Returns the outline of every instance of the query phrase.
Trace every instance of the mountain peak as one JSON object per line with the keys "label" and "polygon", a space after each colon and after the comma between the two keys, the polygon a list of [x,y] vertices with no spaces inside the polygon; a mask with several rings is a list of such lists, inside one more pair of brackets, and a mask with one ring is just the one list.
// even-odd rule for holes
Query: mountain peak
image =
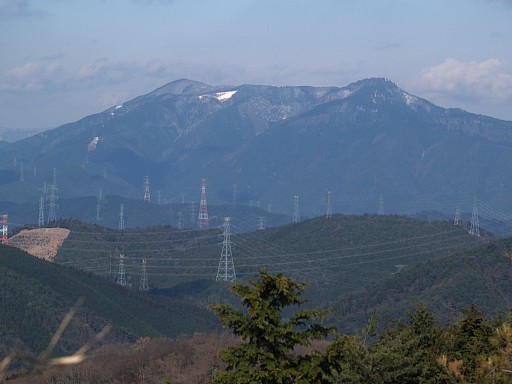
{"label": "mountain peak", "polygon": [[355,92],[363,88],[374,88],[391,90],[395,91],[400,89],[395,83],[388,79],[384,78],[366,78],[368,79],[363,79],[353,83],[352,83],[346,87],[350,89]]}
{"label": "mountain peak", "polygon": [[187,94],[191,95],[208,92],[214,90],[215,87],[209,85],[204,83],[191,80],[187,79],[180,79],[162,86],[149,94],[157,96],[165,94],[173,94],[180,95]]}
{"label": "mountain peak", "polygon": [[408,93],[403,90],[395,83],[385,78],[368,78],[353,83],[347,86],[345,89],[349,94],[358,95],[357,98],[361,103],[367,103],[372,105],[377,104],[392,104],[401,103],[416,111],[421,110],[430,112],[435,106],[426,100],[419,98]]}

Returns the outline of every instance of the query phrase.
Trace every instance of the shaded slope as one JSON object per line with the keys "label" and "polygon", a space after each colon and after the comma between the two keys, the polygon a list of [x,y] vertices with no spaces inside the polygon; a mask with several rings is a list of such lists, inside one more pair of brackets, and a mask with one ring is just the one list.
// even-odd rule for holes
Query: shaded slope
{"label": "shaded slope", "polygon": [[21,349],[40,352],[46,345],[67,311],[72,307],[78,298],[83,297],[85,301],[78,314],[60,341],[61,350],[67,352],[77,348],[108,322],[115,327],[109,336],[111,340],[130,340],[142,336],[172,336],[215,328],[217,323],[208,312],[184,303],[162,299],[158,301],[115,285],[102,278],[80,271],[41,260],[15,248],[2,246],[0,250],[0,268],[2,276],[0,287],[2,321],[0,331],[3,349],[16,345]]}
{"label": "shaded slope", "polygon": [[429,260],[404,269],[399,273],[356,292],[347,295],[334,304],[333,320],[343,328],[356,328],[375,311],[380,318],[384,321],[400,318],[417,303],[422,302],[428,305],[436,316],[444,321],[459,315],[460,310],[474,304],[487,315],[510,311],[512,303],[512,281],[510,277],[512,273],[512,264],[510,258],[512,247],[512,238],[496,241],[448,256]]}

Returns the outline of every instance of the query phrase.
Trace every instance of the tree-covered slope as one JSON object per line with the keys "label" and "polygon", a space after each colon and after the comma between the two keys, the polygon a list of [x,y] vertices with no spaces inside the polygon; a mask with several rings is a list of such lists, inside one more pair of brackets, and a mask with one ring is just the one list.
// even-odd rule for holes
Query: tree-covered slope
{"label": "tree-covered slope", "polygon": [[[282,272],[310,286],[308,297],[318,305],[327,305],[341,295],[370,284],[394,273],[402,267],[469,248],[480,243],[482,239],[470,236],[463,227],[454,226],[449,222],[429,222],[396,216],[352,216],[336,215],[328,219],[318,218],[274,228],[247,233],[233,233],[231,237],[233,257],[237,279],[244,279],[255,275],[262,267],[271,272]],[[212,229],[207,231],[183,230],[167,227],[139,228],[120,231],[73,222],[61,222],[72,231],[56,255],[56,262],[97,273],[115,279],[118,269],[120,253],[124,255],[125,269],[133,284],[140,282],[142,259],[146,260],[150,286],[177,297],[185,297],[202,302],[214,302],[225,296],[226,286],[216,281],[221,252],[221,229]],[[232,228],[237,230],[237,221],[232,220]]]}
{"label": "tree-covered slope", "polygon": [[0,311],[1,315],[0,330],[0,350],[2,354],[12,347],[30,352],[41,352],[47,344],[64,316],[79,298],[84,298],[84,303],[59,342],[60,351],[67,352],[75,350],[107,324],[112,324],[113,329],[107,339],[112,340],[132,340],[141,336],[165,336],[172,337],[215,328],[217,324],[214,318],[204,309],[200,309],[191,305],[165,298],[154,299],[120,287],[101,277],[71,268],[40,260],[24,252],[12,247],[0,246]]}
{"label": "tree-covered slope", "polygon": [[353,328],[375,313],[384,321],[400,318],[417,303],[425,303],[440,320],[445,321],[458,316],[461,309],[466,308],[473,304],[487,314],[510,311],[512,303],[512,266],[510,256],[512,252],[512,237],[495,241],[447,256],[432,259],[404,268],[401,272],[345,296],[333,305],[335,309],[331,318],[342,327]]}

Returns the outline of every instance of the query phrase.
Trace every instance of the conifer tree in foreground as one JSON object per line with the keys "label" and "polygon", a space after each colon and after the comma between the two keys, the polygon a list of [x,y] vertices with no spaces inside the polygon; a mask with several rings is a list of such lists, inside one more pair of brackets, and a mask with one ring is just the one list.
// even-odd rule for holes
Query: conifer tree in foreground
{"label": "conifer tree in foreground", "polygon": [[326,312],[317,310],[299,310],[288,319],[283,319],[282,310],[291,306],[299,306],[305,302],[301,297],[306,285],[295,282],[281,273],[274,275],[262,270],[258,275],[256,280],[249,281],[249,285],[236,283],[230,289],[240,297],[243,310],[237,310],[227,304],[214,305],[210,308],[218,315],[223,325],[229,328],[245,342],[239,346],[228,348],[221,352],[220,357],[227,365],[226,369],[215,373],[214,383],[284,383],[321,383],[323,374],[321,367],[322,358],[320,353],[300,355],[294,352],[294,348],[299,345],[308,346],[312,340],[326,337],[333,330],[316,323],[315,319],[321,320]]}

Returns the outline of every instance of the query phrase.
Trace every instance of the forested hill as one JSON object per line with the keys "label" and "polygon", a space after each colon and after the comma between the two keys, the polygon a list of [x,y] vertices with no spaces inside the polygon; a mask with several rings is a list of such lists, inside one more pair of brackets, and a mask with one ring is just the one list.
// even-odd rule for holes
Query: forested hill
{"label": "forested hill", "polygon": [[473,304],[487,315],[510,312],[512,305],[512,261],[512,238],[498,240],[458,253],[405,267],[402,271],[344,297],[334,305],[333,319],[342,328],[357,328],[374,313],[384,322],[406,316],[406,313],[419,303],[427,304],[440,321],[446,321],[459,316],[461,310]]}
{"label": "forested hill", "polygon": [[154,299],[120,287],[101,277],[71,268],[41,260],[13,247],[0,246],[0,319],[0,355],[3,355],[15,345],[19,353],[38,353],[43,351],[65,315],[82,296],[85,301],[60,340],[58,348],[65,353],[74,352],[107,324],[112,324],[113,328],[107,337],[107,341],[133,340],[142,336],[162,336],[175,337],[181,334],[190,334],[194,332],[214,329],[218,324],[215,319],[208,311],[174,300],[164,298]]}
{"label": "forested hill", "polygon": [[[280,227],[248,233],[232,233],[231,238],[233,256],[237,280],[254,276],[260,268],[264,268],[271,272],[282,272],[309,285],[308,296],[315,306],[326,305],[340,296],[391,275],[404,266],[470,248],[481,243],[483,239],[470,236],[465,228],[456,226],[449,222],[429,222],[396,216],[355,216],[335,215],[328,219],[322,217]],[[123,254],[127,275],[135,285],[140,281],[142,259],[146,260],[150,287],[170,295],[204,303],[223,298],[227,291],[225,285],[216,282],[221,250],[220,244],[222,231],[218,229],[204,230],[179,230],[168,227],[139,228],[120,231],[74,222],[60,222],[61,226],[68,227],[71,231],[55,258],[56,262],[86,270],[115,279],[118,271],[119,255]],[[238,223],[232,220],[233,231],[237,229]]]}

